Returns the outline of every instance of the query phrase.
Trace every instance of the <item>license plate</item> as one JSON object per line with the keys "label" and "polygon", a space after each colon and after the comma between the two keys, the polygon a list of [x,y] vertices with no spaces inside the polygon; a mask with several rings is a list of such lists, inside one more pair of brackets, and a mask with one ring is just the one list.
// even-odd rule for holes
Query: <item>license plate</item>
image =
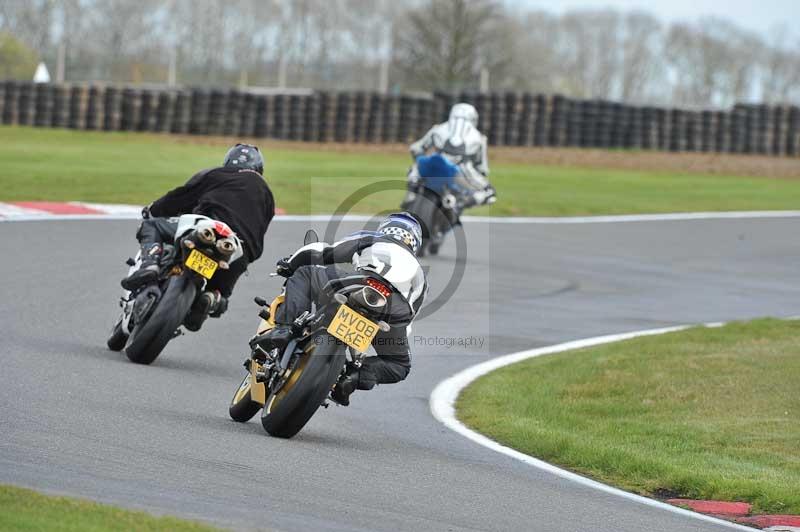
{"label": "license plate", "polygon": [[363,316],[347,306],[342,304],[327,329],[330,334],[360,352],[366,352],[379,329],[378,325]]}
{"label": "license plate", "polygon": [[195,249],[196,250],[192,250],[185,262],[185,265],[192,270],[198,273],[207,279],[211,279],[215,272],[218,266],[218,263],[209,257],[201,253]]}

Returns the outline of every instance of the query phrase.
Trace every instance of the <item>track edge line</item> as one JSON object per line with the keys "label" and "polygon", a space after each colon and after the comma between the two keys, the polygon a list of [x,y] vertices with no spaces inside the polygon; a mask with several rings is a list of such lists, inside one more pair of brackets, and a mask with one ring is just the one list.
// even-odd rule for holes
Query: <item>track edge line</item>
{"label": "track edge line", "polygon": [[752,532],[753,528],[681,508],[653,499],[622,490],[556,466],[501,444],[469,428],[458,420],[455,414],[455,401],[462,390],[478,378],[498,369],[521,361],[540,356],[611,343],[640,337],[657,335],[685,330],[697,326],[721,326],[725,324],[716,322],[707,324],[685,325],[643,330],[586,338],[523,351],[495,358],[467,368],[444,380],[437,384],[429,398],[430,411],[434,418],[450,429],[477,444],[541,470],[584,486],[642,504],[699,520],[725,526],[731,529]]}

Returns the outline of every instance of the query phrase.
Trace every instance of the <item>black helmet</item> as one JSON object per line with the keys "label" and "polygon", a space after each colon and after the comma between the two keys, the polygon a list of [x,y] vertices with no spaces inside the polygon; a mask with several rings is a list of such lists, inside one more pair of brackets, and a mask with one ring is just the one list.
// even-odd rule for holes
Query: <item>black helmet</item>
{"label": "black helmet", "polygon": [[229,167],[252,170],[263,175],[263,170],[264,160],[258,148],[253,145],[239,143],[228,150],[223,163],[223,167]]}
{"label": "black helmet", "polygon": [[414,216],[406,212],[389,214],[383,222],[378,226],[378,232],[396,240],[404,245],[415,255],[418,253],[422,242],[422,232],[420,224]]}

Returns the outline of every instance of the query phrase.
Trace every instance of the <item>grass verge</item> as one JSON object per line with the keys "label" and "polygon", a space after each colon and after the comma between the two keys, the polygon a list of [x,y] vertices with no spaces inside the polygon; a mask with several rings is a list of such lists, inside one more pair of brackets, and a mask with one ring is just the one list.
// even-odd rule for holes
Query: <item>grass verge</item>
{"label": "grass verge", "polygon": [[[84,201],[146,204],[182,182],[199,169],[220,164],[226,140],[136,133],[111,133],[1,126],[0,131],[0,201],[48,200],[55,201],[80,200]],[[718,175],[651,169],[616,169],[559,165],[530,164],[531,157],[520,157],[528,151],[520,148],[516,158],[505,155],[505,160],[527,161],[492,164],[492,179],[500,196],[496,206],[471,210],[473,214],[558,216],[695,211],[795,209],[800,202],[800,180]],[[266,174],[279,206],[292,214],[333,212],[352,192],[379,179],[403,180],[410,161],[394,147],[383,152],[379,147],[349,145],[341,148],[265,141]],[[391,190],[369,196],[354,207],[351,212],[374,213],[398,207],[403,190]]]}
{"label": "grass verge", "polygon": [[797,385],[800,380],[800,322],[766,319],[714,328],[695,328],[685,331],[637,339],[527,360],[501,369],[479,379],[464,390],[457,402],[457,416],[466,424],[507,446],[624,489],[651,496],[667,493],[690,498],[753,502],[755,512],[800,514],[800,396]]}
{"label": "grass verge", "polygon": [[27,489],[4,485],[0,485],[0,531],[30,531],[53,530],[68,532],[95,532],[117,530],[196,532],[201,532],[219,530],[202,524],[170,517],[155,517],[143,512],[125,510],[88,501],[64,497],[47,496]]}

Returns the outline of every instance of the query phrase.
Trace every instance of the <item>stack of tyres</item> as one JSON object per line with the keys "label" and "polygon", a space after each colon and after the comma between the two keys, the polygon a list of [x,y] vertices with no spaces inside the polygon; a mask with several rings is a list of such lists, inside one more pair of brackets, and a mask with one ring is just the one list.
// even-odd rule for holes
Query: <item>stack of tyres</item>
{"label": "stack of tyres", "polygon": [[103,129],[105,112],[103,88],[96,85],[89,86],[87,98],[86,118],[85,127],[88,130],[99,130]]}
{"label": "stack of tyres", "polygon": [[400,97],[396,95],[391,95],[386,98],[383,110],[383,123],[382,142],[398,142],[400,139],[400,130],[399,126],[400,122],[401,102]]}
{"label": "stack of tyres", "polygon": [[644,113],[644,109],[639,106],[632,106],[628,109],[629,117],[629,126],[627,130],[624,145],[625,147],[635,149],[642,149],[645,134],[644,129],[644,121],[643,117]]}
{"label": "stack of tyres", "polygon": [[207,118],[206,125],[206,134],[218,136],[223,134],[225,128],[224,123],[227,117],[227,100],[228,102],[227,92],[222,90],[211,90],[208,96]]}
{"label": "stack of tyres", "polygon": [[136,130],[141,131],[155,131],[156,115],[156,108],[157,106],[156,97],[151,91],[143,90],[140,94],[140,109]]}
{"label": "stack of tyres", "polygon": [[86,115],[88,100],[88,91],[87,87],[78,85],[73,85],[70,90],[69,116],[68,121],[68,127],[72,129],[85,129],[86,125]]}
{"label": "stack of tyres", "polygon": [[53,99],[52,89],[50,84],[41,83],[34,86],[34,114],[33,125],[40,127],[49,127],[52,121]]}
{"label": "stack of tyres", "polygon": [[365,113],[369,111],[366,108],[366,101],[365,94],[363,91],[359,91],[351,94],[352,116],[353,114],[352,134],[350,140],[354,142],[359,142],[363,141],[365,131],[364,124]]}
{"label": "stack of tyres", "polygon": [[305,116],[305,112],[308,96],[304,95],[291,95],[288,99],[288,124],[287,138],[291,140],[303,140],[304,134]]}
{"label": "stack of tyres", "polygon": [[411,141],[415,140],[423,136],[431,127],[434,123],[434,103],[432,99],[424,98],[418,98],[416,101],[417,110],[416,117],[416,124],[411,133]]}
{"label": "stack of tyres", "polygon": [[510,92],[505,94],[505,115],[506,119],[505,130],[505,144],[511,146],[518,146],[522,145],[520,139],[520,131],[522,124],[523,101],[521,95],[515,92]]}
{"label": "stack of tyres", "polygon": [[129,88],[125,88],[122,92],[120,130],[125,131],[133,131],[138,129],[141,111],[141,91]]}
{"label": "stack of tyres", "polygon": [[273,96],[274,104],[274,108],[273,115],[274,119],[272,132],[268,136],[281,139],[287,139],[289,135],[289,98],[287,95],[280,94]]}
{"label": "stack of tyres", "polygon": [[550,126],[548,144],[551,146],[561,147],[566,145],[567,140],[568,122],[568,118],[570,110],[570,101],[561,95],[553,95],[551,103],[551,109],[549,125]]}
{"label": "stack of tyres", "polygon": [[240,121],[242,116],[242,109],[245,104],[245,95],[236,90],[232,90],[227,93],[226,100],[222,122],[222,134],[226,136],[237,136],[241,129]]}
{"label": "stack of tyres", "polygon": [[407,96],[402,96],[401,101],[400,116],[402,117],[398,129],[398,140],[403,143],[409,143],[415,141],[416,127],[418,120],[418,107],[414,98]]}
{"label": "stack of tyres", "polygon": [[583,132],[583,121],[586,101],[574,100],[567,117],[567,135],[566,142],[568,146],[580,146]]}
{"label": "stack of tyres", "polygon": [[336,124],[334,128],[334,140],[337,142],[347,142],[353,140],[353,116],[352,109],[353,105],[349,94],[341,92],[336,95]]}
{"label": "stack of tyres", "polygon": [[787,155],[794,156],[800,156],[800,107],[792,106],[789,111],[787,130]]}
{"label": "stack of tyres", "polygon": [[700,151],[706,153],[711,151],[715,151],[716,128],[717,128],[716,118],[713,112],[709,111],[702,111],[700,114]]}
{"label": "stack of tyres", "polygon": [[502,95],[498,93],[492,93],[488,100],[488,106],[490,110],[489,114],[490,118],[487,129],[485,131],[488,135],[489,144],[500,146],[505,145],[505,106],[503,100]]}
{"label": "stack of tyres", "polygon": [[535,97],[535,110],[534,114],[535,122],[533,136],[533,146],[544,146],[548,144],[550,126],[549,125],[551,113],[551,99],[540,94]]}
{"label": "stack of tyres", "polygon": [[265,95],[258,95],[256,98],[256,113],[254,127],[254,135],[257,137],[265,137],[269,129],[268,118],[269,120],[269,112],[268,97]]}
{"label": "stack of tyres", "polygon": [[375,143],[380,142],[381,135],[384,99],[382,95],[375,93],[368,94],[368,101],[369,113],[366,120],[364,141],[370,143]]}
{"label": "stack of tyres", "polygon": [[326,91],[318,93],[318,119],[316,134],[313,140],[324,142],[331,142],[335,136],[335,95]]}
{"label": "stack of tyres", "polygon": [[730,150],[731,140],[731,113],[723,111],[715,111],[713,113],[716,123],[715,151],[720,152],[727,152]]}
{"label": "stack of tyres", "polygon": [[173,133],[186,134],[190,132],[191,128],[191,93],[183,90],[175,94],[172,120],[169,131]]}
{"label": "stack of tyres", "polygon": [[686,140],[685,145],[685,151],[696,152],[701,150],[701,131],[700,114],[695,111],[686,111],[686,125],[685,136]]}
{"label": "stack of tyres", "polygon": [[175,99],[174,101],[175,93],[172,91],[163,91],[158,94],[156,104],[154,130],[156,132],[166,132],[171,131],[173,118]]}
{"label": "stack of tyres", "polygon": [[103,97],[104,101],[104,114],[103,129],[107,131],[115,131],[119,129],[119,125],[121,121],[121,95],[117,87],[107,86]]}
{"label": "stack of tyres", "polygon": [[203,135],[208,134],[209,108],[210,100],[210,92],[200,89],[191,89],[191,106],[189,128],[189,133],[196,135]]}
{"label": "stack of tyres", "polygon": [[17,123],[20,125],[33,125],[34,100],[33,95],[34,84],[30,82],[20,82],[18,86],[17,117]]}
{"label": "stack of tyres", "polygon": [[535,114],[535,101],[533,95],[529,93],[524,93],[521,98],[520,107],[520,114],[518,122],[518,132],[517,143],[521,146],[531,146],[533,143],[533,135],[536,117]]}
{"label": "stack of tyres", "polygon": [[238,128],[237,135],[241,137],[251,137],[255,136],[255,122],[257,110],[257,100],[255,95],[249,92],[241,95],[240,115],[238,121]]}
{"label": "stack of tyres", "polygon": [[730,130],[731,134],[730,149],[730,153],[744,153],[746,142],[746,134],[745,130],[746,116],[746,109],[741,105],[736,105],[731,112]]}
{"label": "stack of tyres", "polygon": [[611,124],[609,136],[610,138],[608,147],[615,148],[627,147],[627,137],[630,126],[630,106],[614,102],[611,106]]}
{"label": "stack of tyres", "polygon": [[681,152],[685,150],[685,139],[686,121],[685,110],[677,109],[670,110],[668,121],[670,129],[669,128],[668,147],[669,151],[677,152]]}
{"label": "stack of tyres", "polygon": [[13,81],[5,81],[4,100],[2,120],[4,124],[14,124],[18,123],[18,110],[19,86],[17,82]]}

